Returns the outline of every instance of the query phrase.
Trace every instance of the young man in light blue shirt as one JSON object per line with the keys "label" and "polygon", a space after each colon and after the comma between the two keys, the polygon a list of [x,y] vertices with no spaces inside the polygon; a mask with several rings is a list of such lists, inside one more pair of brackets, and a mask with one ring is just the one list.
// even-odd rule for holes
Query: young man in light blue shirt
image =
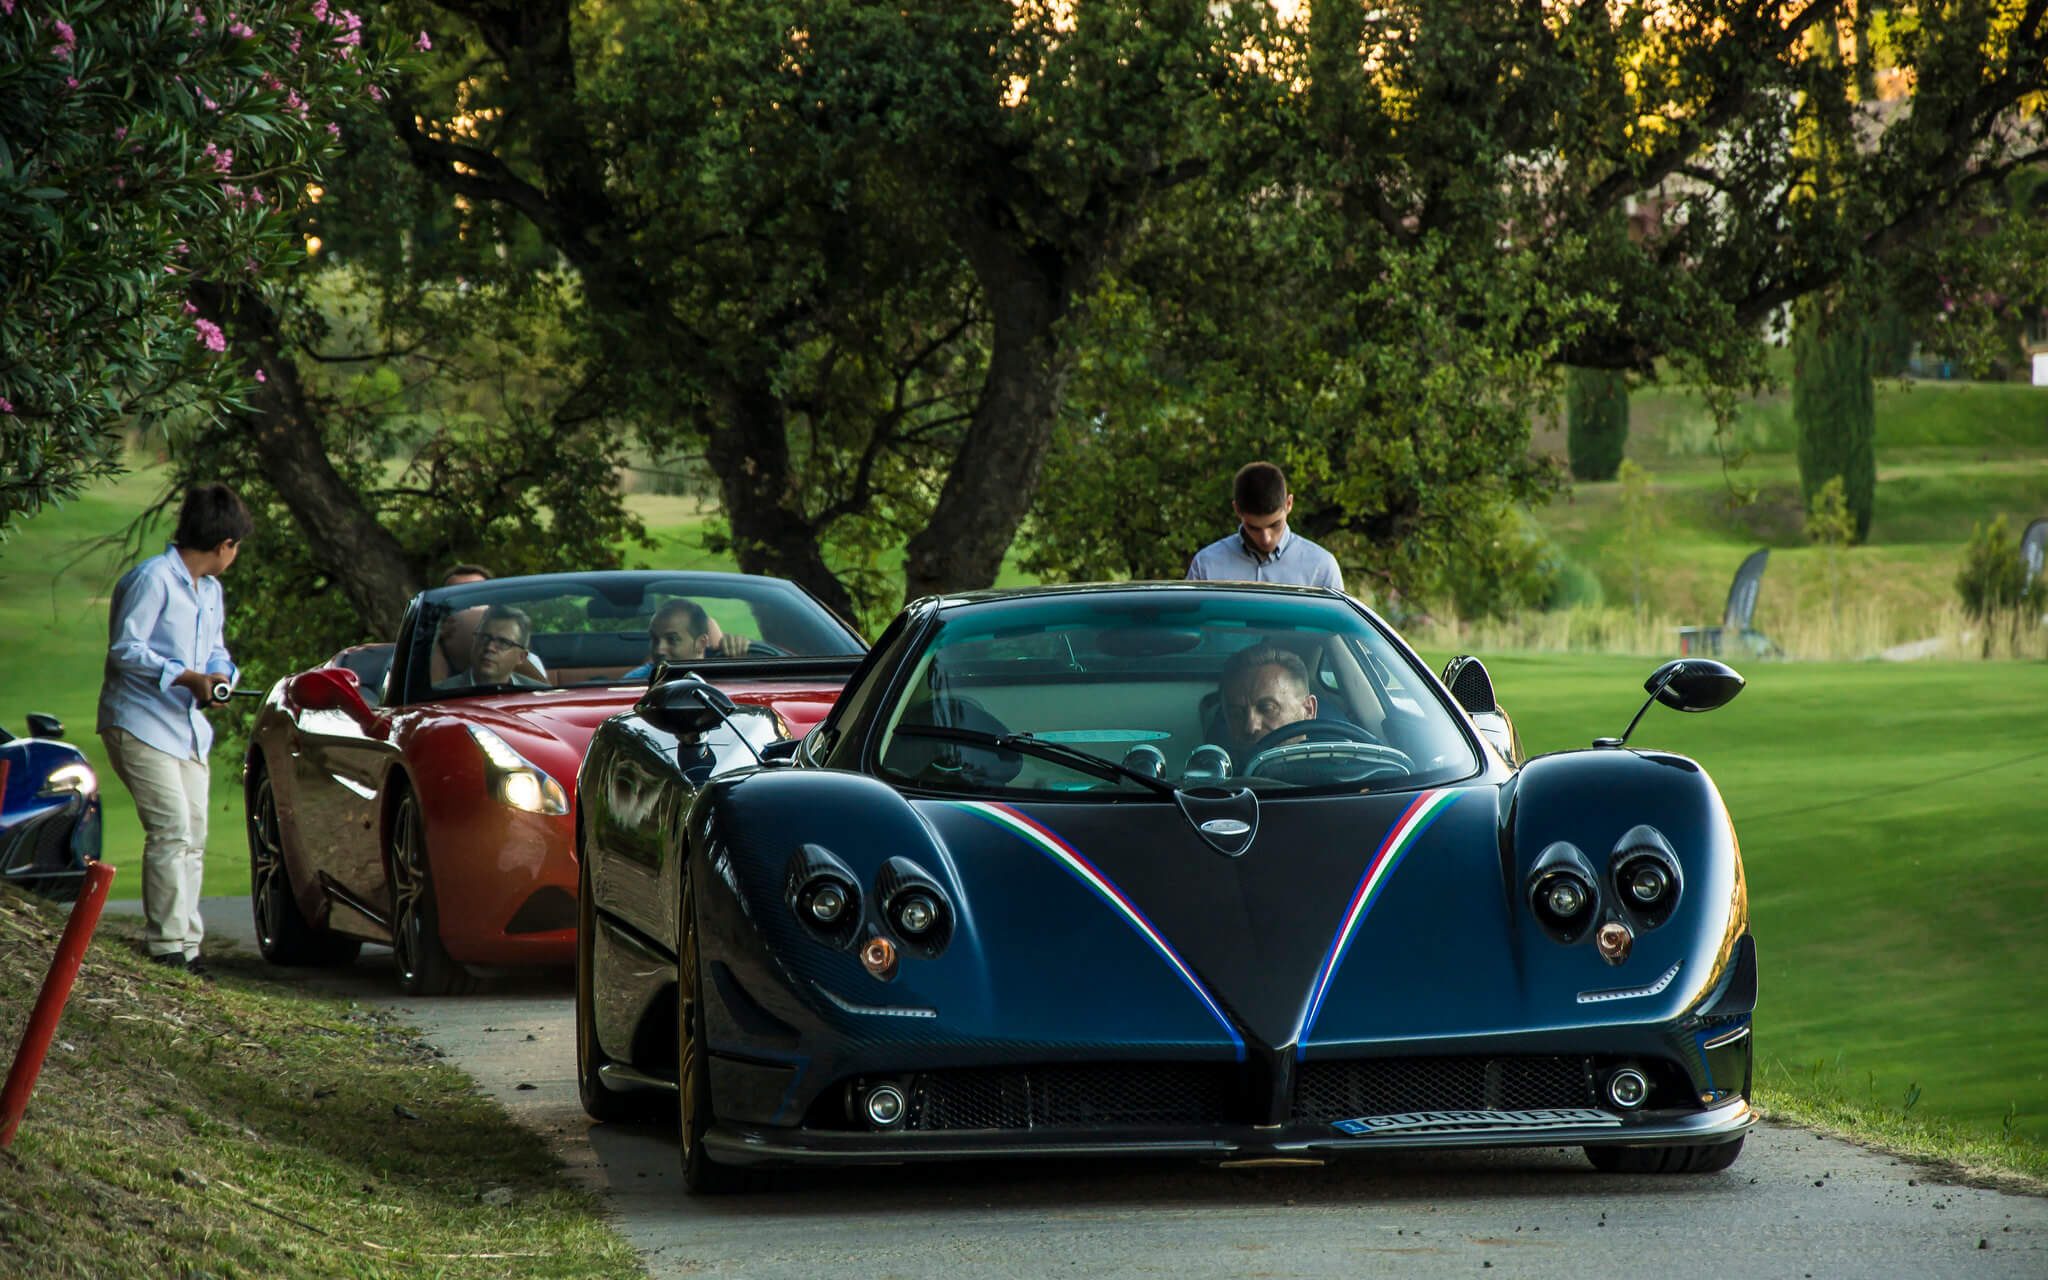
{"label": "young man in light blue shirt", "polygon": [[1241,467],[1233,481],[1233,507],[1240,521],[1239,530],[1200,549],[1191,560],[1186,575],[1189,580],[1251,581],[1327,587],[1342,592],[1344,587],[1341,569],[1329,551],[1288,529],[1287,522],[1294,500],[1280,466],[1260,460]]}
{"label": "young man in light blue shirt", "polygon": [[223,682],[231,688],[239,676],[223,642],[224,599],[218,577],[234,562],[254,523],[240,499],[224,485],[206,483],[189,491],[181,508],[173,544],[162,554],[133,567],[115,586],[97,726],[113,766],[134,797],[144,831],[143,882],[145,944],[153,962],[203,975],[198,959],[203,930],[199,910],[209,791],[208,755],[214,735],[202,711],[216,702],[212,692]]}

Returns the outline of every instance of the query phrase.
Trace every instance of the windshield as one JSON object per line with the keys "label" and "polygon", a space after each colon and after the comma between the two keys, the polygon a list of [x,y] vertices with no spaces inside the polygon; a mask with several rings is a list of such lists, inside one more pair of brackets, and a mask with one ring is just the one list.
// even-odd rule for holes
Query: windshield
{"label": "windshield", "polygon": [[940,791],[1158,795],[1177,787],[1242,784],[1263,792],[1373,791],[1431,785],[1470,775],[1479,762],[1468,740],[1412,661],[1355,610],[1337,601],[1237,591],[1063,594],[967,607],[942,619],[883,719],[878,771],[891,780]]}
{"label": "windshield", "polygon": [[726,661],[858,655],[864,646],[819,604],[789,584],[773,579],[635,573],[495,580],[432,592],[422,599],[414,626],[410,667],[415,698],[439,699],[481,692],[647,682],[659,662],[707,668]]}

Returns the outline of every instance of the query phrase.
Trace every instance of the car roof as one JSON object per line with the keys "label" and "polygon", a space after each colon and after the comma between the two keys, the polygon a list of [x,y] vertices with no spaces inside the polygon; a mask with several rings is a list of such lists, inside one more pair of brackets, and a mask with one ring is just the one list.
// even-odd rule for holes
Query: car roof
{"label": "car roof", "polygon": [[646,569],[642,570],[596,570],[508,576],[433,588],[423,591],[420,598],[431,603],[458,603],[464,600],[501,594],[506,587],[531,587],[539,590],[583,584],[595,586],[664,582],[715,592],[715,588],[747,586],[783,590],[806,595],[795,582],[777,577],[723,571]]}
{"label": "car roof", "polygon": [[1323,587],[1257,582],[1169,580],[1046,585],[978,590],[930,598],[939,609],[949,611],[1076,595],[1130,596],[1135,599],[1180,594],[1309,597],[1357,603],[1344,593]]}

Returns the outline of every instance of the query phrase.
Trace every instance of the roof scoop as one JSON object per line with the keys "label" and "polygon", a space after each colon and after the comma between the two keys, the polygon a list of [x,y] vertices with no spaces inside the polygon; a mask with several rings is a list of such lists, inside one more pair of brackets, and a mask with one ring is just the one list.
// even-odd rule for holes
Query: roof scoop
{"label": "roof scoop", "polygon": [[1259,807],[1256,794],[1247,787],[1208,786],[1176,791],[1175,797],[1184,815],[1206,843],[1227,857],[1238,857],[1249,848],[1256,836],[1259,820]]}

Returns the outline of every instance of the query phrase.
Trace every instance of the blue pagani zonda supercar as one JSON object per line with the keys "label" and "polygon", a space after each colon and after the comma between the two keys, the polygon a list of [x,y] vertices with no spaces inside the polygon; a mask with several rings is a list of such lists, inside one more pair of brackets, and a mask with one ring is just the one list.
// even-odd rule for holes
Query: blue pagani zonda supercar
{"label": "blue pagani zonda supercar", "polygon": [[[866,658],[831,713],[800,741],[774,741],[774,719],[681,672],[598,729],[579,775],[578,1072],[584,1106],[598,1120],[679,1116],[686,1184],[696,1193],[732,1189],[755,1167],[1032,1155],[1175,1154],[1218,1161],[1307,1159],[1395,1147],[1581,1145],[1602,1170],[1705,1172],[1729,1167],[1748,1127],[1756,967],[1737,840],[1717,789],[1696,762],[1614,740],[1526,761],[1482,664],[1461,657],[1436,679],[1385,623],[1344,595],[1312,589],[1192,583],[1059,588],[926,599],[906,607]],[[1737,694],[1742,678],[1721,663],[1687,658],[1658,669],[1645,691],[1678,711],[1708,711]]]}

